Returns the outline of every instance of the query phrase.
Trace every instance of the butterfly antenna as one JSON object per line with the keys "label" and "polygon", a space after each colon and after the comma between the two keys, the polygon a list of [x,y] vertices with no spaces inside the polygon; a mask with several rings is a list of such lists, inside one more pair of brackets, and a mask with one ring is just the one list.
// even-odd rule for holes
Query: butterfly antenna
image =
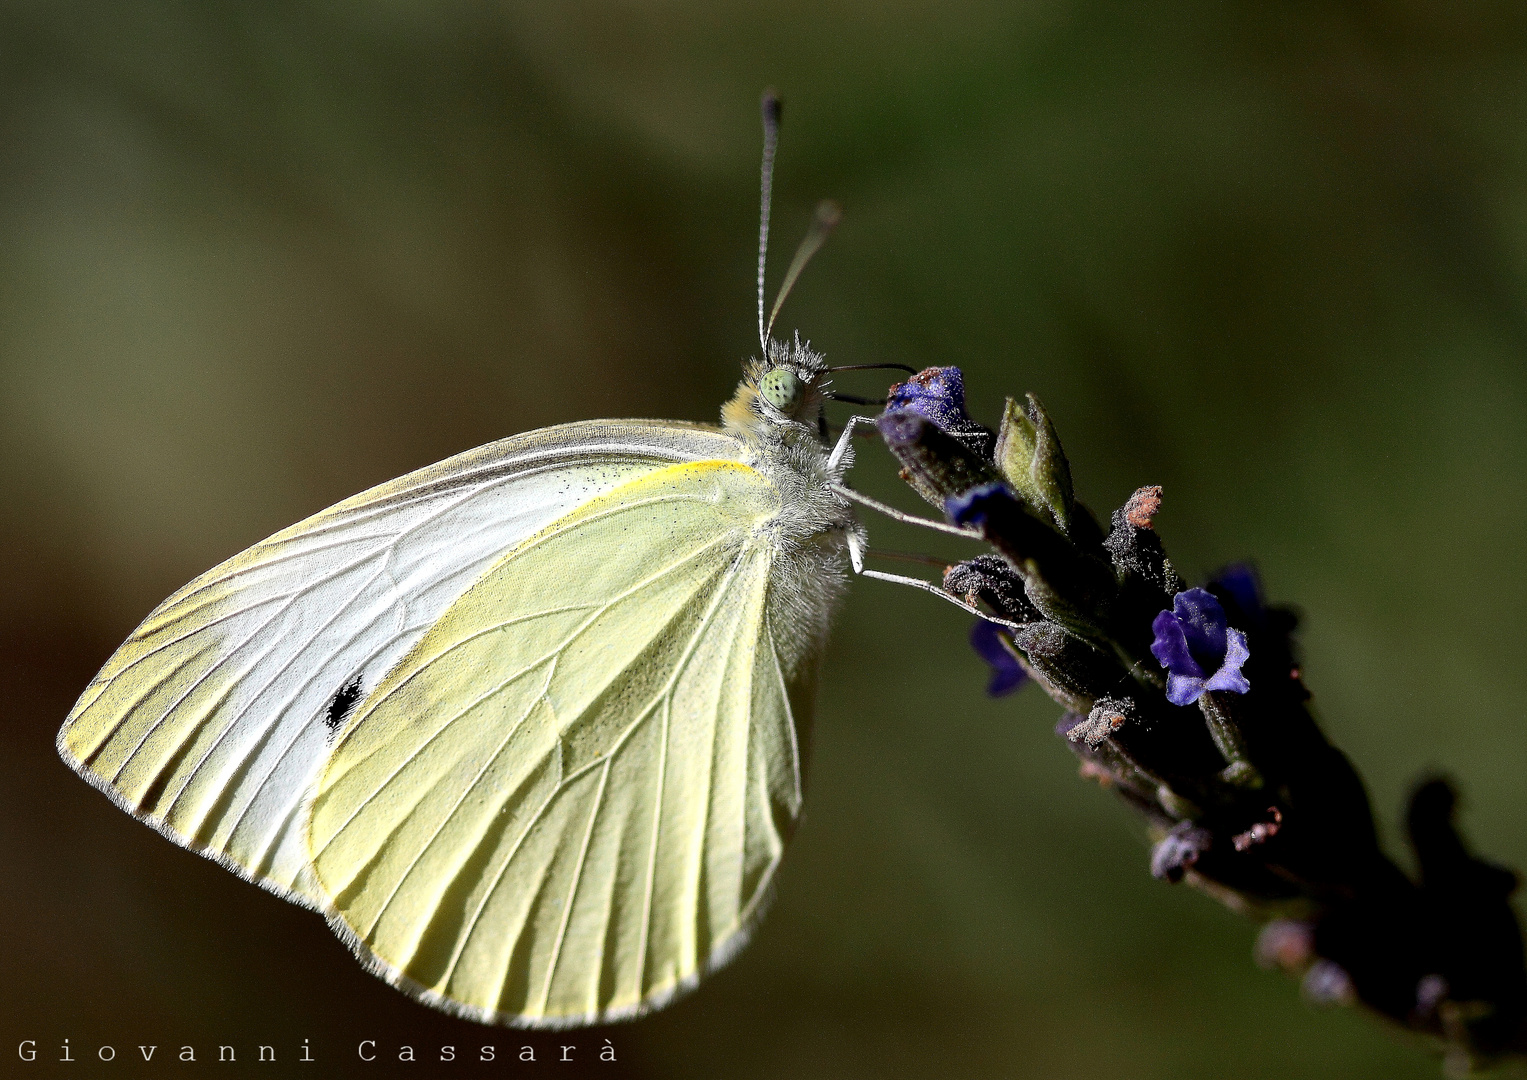
{"label": "butterfly antenna", "polygon": [[765,272],[772,188],[772,176],[782,110],[782,102],[772,88],[764,90],[761,101],[761,109],[764,132],[764,144],[761,174],[761,198],[757,282],[758,327],[763,358],[767,361],[767,337],[764,320]]}
{"label": "butterfly antenna", "polygon": [[774,321],[794,284],[809,261],[825,242],[842,219],[842,211],[838,204],[830,200],[823,200],[817,205],[810,228],[798,248],[779,291],[768,321],[765,337],[771,332]]}
{"label": "butterfly antenna", "polygon": [[874,370],[891,369],[904,371],[914,375],[918,374],[917,369],[905,364],[890,362],[883,363],[841,365],[830,367],[825,370],[832,372],[859,370]]}

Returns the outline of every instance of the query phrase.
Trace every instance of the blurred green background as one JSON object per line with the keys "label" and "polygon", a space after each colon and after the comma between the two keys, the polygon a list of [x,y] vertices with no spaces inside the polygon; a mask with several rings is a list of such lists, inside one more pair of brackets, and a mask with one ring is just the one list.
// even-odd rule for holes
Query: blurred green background
{"label": "blurred green background", "polygon": [[[1151,880],[1142,831],[1050,733],[1057,709],[1037,692],[990,702],[959,611],[889,585],[855,584],[826,663],[807,816],[785,863],[776,906],[744,956],[681,1004],[636,1024],[568,1037],[492,1032],[418,1007],[363,972],[318,920],[136,825],[57,761],[52,737],[75,696],[135,622],[176,586],[248,544],[355,491],[476,444],[538,426],[603,415],[712,419],[756,342],[752,296],[760,88],[773,83],[787,101],[775,207],[775,282],[818,197],[840,198],[847,217],[781,318],[839,363],[960,364],[978,416],[994,421],[1003,394],[1036,390],[1060,425],[1082,496],[1103,516],[1142,482],[1167,486],[1159,529],[1187,577],[1253,555],[1273,596],[1303,609],[1306,677],[1329,733],[1358,763],[1392,849],[1405,790],[1422,770],[1445,769],[1463,785],[1465,827],[1482,854],[1526,868],[1527,309],[1527,11],[1519,3],[1034,0],[1030,2],[792,3],[63,2],[0,6],[0,636],[0,1061],[25,1037],[55,1048],[129,1047],[274,1043],[287,1061],[306,1037],[337,1071],[366,1037],[389,1047],[458,1045],[452,1076],[501,1075],[508,1046],[615,1045],[620,1063],[589,1072],[640,1077],[1432,1077],[1435,1061],[1364,1015],[1304,1005],[1294,984],[1251,964],[1252,928],[1199,895]],[[857,483],[915,506],[868,442]],[[925,539],[870,521],[877,545],[927,548]],[[464,1060],[483,1041],[498,1043],[501,1069]]]}

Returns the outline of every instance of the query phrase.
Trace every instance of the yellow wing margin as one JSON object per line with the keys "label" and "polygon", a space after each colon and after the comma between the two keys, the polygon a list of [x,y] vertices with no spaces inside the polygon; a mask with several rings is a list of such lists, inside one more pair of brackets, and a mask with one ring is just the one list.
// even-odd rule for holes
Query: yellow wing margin
{"label": "yellow wing margin", "polygon": [[481,1021],[527,1026],[565,1026],[617,1019],[660,1006],[735,953],[758,914],[801,805],[800,725],[776,652],[767,613],[778,492],[761,474],[737,462],[715,461],[664,467],[591,501],[511,551],[462,596],[360,705],[319,782],[309,822],[311,864],[332,906],[330,922],[368,967],[432,1005]]}

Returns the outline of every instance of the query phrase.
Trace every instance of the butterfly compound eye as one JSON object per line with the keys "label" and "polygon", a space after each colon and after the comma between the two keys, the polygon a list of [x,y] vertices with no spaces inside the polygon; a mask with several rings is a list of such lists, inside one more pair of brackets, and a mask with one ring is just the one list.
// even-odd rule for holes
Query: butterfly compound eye
{"label": "butterfly compound eye", "polygon": [[759,382],[759,394],[773,407],[787,414],[792,414],[803,396],[804,388],[800,378],[791,371],[784,368],[774,368],[766,373]]}

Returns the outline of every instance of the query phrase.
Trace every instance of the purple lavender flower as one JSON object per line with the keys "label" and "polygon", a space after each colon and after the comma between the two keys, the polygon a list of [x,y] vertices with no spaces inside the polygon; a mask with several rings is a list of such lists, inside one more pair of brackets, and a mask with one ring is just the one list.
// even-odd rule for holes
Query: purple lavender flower
{"label": "purple lavender flower", "polygon": [[966,411],[962,371],[957,366],[929,367],[890,389],[885,411],[906,410],[921,415],[943,429],[959,432],[975,426]]}
{"label": "purple lavender flower", "polygon": [[970,632],[970,641],[973,648],[993,669],[987,689],[988,696],[1001,697],[1014,692],[1026,681],[1027,676],[1020,663],[1002,641],[1002,630],[995,624],[981,618]]}
{"label": "purple lavender flower", "polygon": [[1204,589],[1195,588],[1176,593],[1173,611],[1162,611],[1151,624],[1155,637],[1150,651],[1168,671],[1166,697],[1175,705],[1188,705],[1210,690],[1225,690],[1244,694],[1250,690],[1249,682],[1240,671],[1249,655],[1245,634],[1229,625],[1224,609],[1216,598]]}

